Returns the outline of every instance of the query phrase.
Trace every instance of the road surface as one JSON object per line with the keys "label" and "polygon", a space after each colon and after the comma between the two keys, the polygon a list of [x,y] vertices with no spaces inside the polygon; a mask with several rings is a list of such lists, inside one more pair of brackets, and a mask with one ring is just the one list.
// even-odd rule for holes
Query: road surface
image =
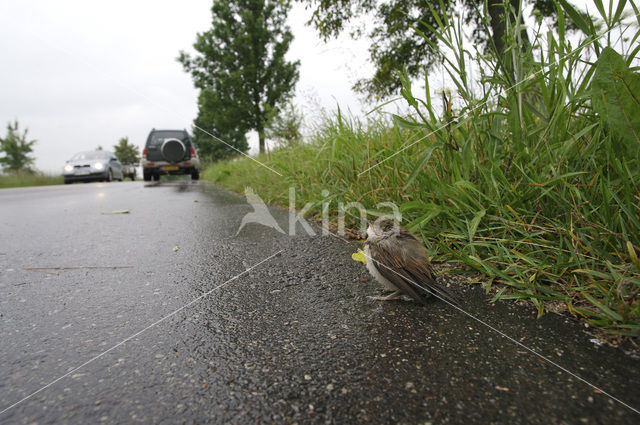
{"label": "road surface", "polygon": [[[0,424],[177,423],[260,423],[553,424],[640,424],[640,361],[622,350],[593,345],[583,326],[551,313],[537,320],[531,309],[503,301],[492,305],[480,287],[458,286],[465,310],[556,363],[548,362],[443,302],[434,301],[425,307],[404,300],[384,303],[366,299],[377,292],[364,267],[350,258],[357,246],[329,236],[307,236],[300,226],[294,237],[257,224],[249,224],[236,236],[242,217],[252,210],[241,196],[201,184],[184,183],[153,185],[130,182],[0,190]],[[288,229],[288,213],[271,209],[283,229]],[[599,389],[593,388],[557,366],[577,374]],[[129,214],[106,214],[126,209]]]}

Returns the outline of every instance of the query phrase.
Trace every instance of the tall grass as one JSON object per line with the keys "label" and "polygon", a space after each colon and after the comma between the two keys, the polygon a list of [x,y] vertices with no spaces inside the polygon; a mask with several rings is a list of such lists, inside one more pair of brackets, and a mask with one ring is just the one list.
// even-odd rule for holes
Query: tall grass
{"label": "tall grass", "polygon": [[[508,65],[465,49],[461,24],[442,18],[434,32],[440,34],[439,46],[452,54],[444,56],[445,68],[455,88],[455,103],[445,96],[441,112],[432,104],[428,78],[423,100],[414,95],[409,79],[404,77],[403,97],[412,108],[410,115],[393,117],[393,125],[382,118],[364,122],[337,114],[325,121],[309,144],[276,151],[259,159],[285,175],[283,179],[249,160],[226,161],[207,170],[205,177],[238,191],[249,185],[266,200],[286,205],[289,185],[296,187],[298,208],[308,201],[316,202],[310,214],[320,214],[322,201],[359,201],[374,213],[377,203],[387,201],[400,205],[406,227],[423,237],[435,260],[456,260],[486,275],[490,286],[500,283],[495,299],[529,299],[542,315],[548,302],[562,302],[570,313],[619,335],[640,335],[640,263],[636,255],[640,248],[640,143],[637,139],[638,74],[628,67],[637,59],[639,30],[627,36],[626,50],[620,47],[612,33],[622,26],[624,1],[607,10],[596,0],[600,24],[580,15],[566,3],[559,5],[559,30],[536,35],[529,49],[522,49],[517,36],[512,37]],[[576,46],[571,45],[564,23],[570,17],[587,36]],[[476,80],[469,78],[471,68],[484,70]],[[509,33],[518,35],[520,31],[516,23]]]}
{"label": "tall grass", "polygon": [[14,173],[2,175],[0,173],[0,188],[24,187],[29,186],[35,186],[54,185],[63,184],[63,180],[62,175],[51,175],[37,172],[35,173],[28,173],[23,172],[19,173]]}

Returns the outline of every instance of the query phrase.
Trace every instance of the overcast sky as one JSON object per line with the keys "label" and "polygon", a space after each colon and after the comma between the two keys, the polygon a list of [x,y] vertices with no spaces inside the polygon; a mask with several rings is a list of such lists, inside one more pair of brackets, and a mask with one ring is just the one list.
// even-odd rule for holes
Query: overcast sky
{"label": "overcast sky", "polygon": [[[137,0],[98,2],[77,0],[49,1],[0,1],[0,133],[4,138],[8,121],[18,120],[21,128],[29,127],[29,139],[37,139],[34,151],[37,170],[59,173],[64,161],[78,151],[95,149],[99,144],[110,151],[121,137],[128,136],[132,143],[142,146],[151,128],[190,128],[197,111],[197,94],[190,77],[175,60],[180,50],[191,50],[197,33],[209,29],[211,21],[211,0],[163,1]],[[336,104],[361,114],[360,99],[349,89],[356,80],[371,74],[372,68],[367,65],[366,42],[356,43],[346,37],[326,44],[320,41],[312,28],[304,26],[310,13],[296,3],[289,19],[295,38],[289,53],[290,59],[301,59],[300,80],[297,86],[295,103],[302,106],[307,114],[323,107],[332,111]]]}

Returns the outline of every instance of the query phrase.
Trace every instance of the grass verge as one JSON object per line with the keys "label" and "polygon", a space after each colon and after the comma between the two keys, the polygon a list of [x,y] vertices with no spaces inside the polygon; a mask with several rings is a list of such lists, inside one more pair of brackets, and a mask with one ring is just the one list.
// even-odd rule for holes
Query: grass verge
{"label": "grass verge", "polygon": [[[637,112],[640,76],[632,66],[637,60],[639,31],[625,36],[633,42],[618,44],[610,37],[614,28],[623,32],[623,8],[601,9],[601,22],[588,20],[561,1],[558,31],[537,32],[531,44],[523,48],[518,39],[519,27],[513,28],[509,64],[499,63],[492,57],[473,54],[464,47],[461,22],[439,21],[440,48],[445,50],[445,68],[455,87],[455,95],[444,93],[442,113],[431,102],[428,78],[424,98],[415,98],[409,79],[403,76],[403,97],[412,109],[408,115],[364,121],[342,116],[339,111],[318,127],[309,143],[278,150],[256,159],[283,174],[283,178],[245,157],[212,165],[203,177],[237,192],[249,186],[267,202],[288,206],[290,186],[295,188],[297,209],[311,201],[310,215],[320,216],[323,202],[360,202],[372,216],[380,213],[387,201],[400,207],[405,227],[422,237],[435,260],[457,261],[487,276],[487,292],[494,284],[501,284],[493,299],[527,299],[542,313],[551,305],[565,305],[566,311],[614,335],[640,336],[640,191],[640,124]],[[586,36],[575,48],[565,36],[564,20],[570,16]],[[479,75],[474,81],[467,71],[472,61]],[[358,214],[351,214],[348,218],[355,225]]]}
{"label": "grass verge", "polygon": [[63,183],[63,179],[61,175],[50,175],[42,173],[15,173],[17,174],[0,175],[0,188],[24,187],[31,186],[58,185]]}

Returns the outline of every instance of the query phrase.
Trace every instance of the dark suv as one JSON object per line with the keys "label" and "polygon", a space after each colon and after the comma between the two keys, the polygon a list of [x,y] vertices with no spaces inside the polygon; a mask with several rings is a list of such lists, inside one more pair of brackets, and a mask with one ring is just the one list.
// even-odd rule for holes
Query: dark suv
{"label": "dark suv", "polygon": [[160,130],[152,129],[148,137],[142,153],[142,158],[141,163],[143,171],[143,177],[145,181],[158,180],[161,174],[179,175],[190,174],[193,180],[199,180],[199,168],[200,164],[195,147],[186,130]]}

